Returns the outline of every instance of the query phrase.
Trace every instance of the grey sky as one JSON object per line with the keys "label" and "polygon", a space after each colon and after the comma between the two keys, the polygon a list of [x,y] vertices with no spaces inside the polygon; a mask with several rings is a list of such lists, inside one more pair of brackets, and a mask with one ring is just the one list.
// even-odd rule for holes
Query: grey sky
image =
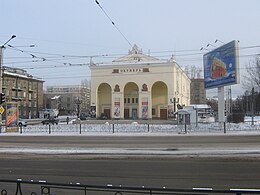
{"label": "grey sky", "polygon": [[[94,0],[19,0],[0,0],[1,19],[0,30],[0,45],[4,42],[14,33],[17,37],[9,43],[15,46],[21,46],[35,44],[36,48],[17,47],[28,52],[24,52],[10,49],[4,50],[4,65],[28,69],[29,73],[46,81],[44,85],[79,84],[82,79],[89,78],[90,73],[87,64],[91,60],[87,57],[69,57],[69,55],[78,56],[109,55],[105,57],[93,57],[94,62],[108,62],[121,55],[125,55],[131,47],[111,23]],[[159,58],[168,59],[174,53],[177,61],[181,66],[194,65],[199,67],[203,65],[202,57],[206,50],[200,51],[200,47],[205,47],[209,43],[216,46],[221,46],[221,41],[227,43],[232,40],[239,40],[241,47],[260,45],[259,32],[260,32],[259,13],[260,0],[220,0],[216,1],[200,0],[124,0],[98,0],[101,6],[132,45],[137,44],[143,51]],[[240,50],[240,64],[242,72],[245,63],[254,58],[254,54],[259,53],[260,48]],[[234,85],[234,91],[240,87]],[[193,50],[191,51],[179,52],[183,50]],[[207,49],[214,49],[210,45]],[[219,42],[213,43],[217,38]],[[62,54],[60,55],[49,55],[51,54]],[[32,54],[37,58],[32,58]]]}

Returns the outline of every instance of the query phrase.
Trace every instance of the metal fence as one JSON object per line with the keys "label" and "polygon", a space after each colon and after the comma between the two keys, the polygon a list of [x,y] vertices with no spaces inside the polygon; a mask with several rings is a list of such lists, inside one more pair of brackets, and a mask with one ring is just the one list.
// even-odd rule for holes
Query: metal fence
{"label": "metal fence", "polygon": [[[260,131],[260,123],[255,123],[254,125],[243,123],[245,124],[225,123],[216,123],[202,124],[204,123],[184,125],[166,124],[161,123],[159,124],[155,124],[151,122],[147,123],[139,123],[135,122],[129,123],[111,123],[105,122],[102,124],[87,124],[89,123],[81,124],[68,124],[64,123],[56,125],[48,124],[50,125],[29,125],[25,127],[19,127],[19,132],[22,134],[34,133],[51,134],[78,134],[101,133],[111,134],[122,133],[136,133],[134,134],[143,133],[164,133],[175,134],[198,133],[227,133],[231,132],[252,131]],[[1,133],[5,133],[5,128],[2,126]]]}
{"label": "metal fence", "polygon": [[260,194],[260,189],[235,189],[223,190],[207,188],[178,189],[171,189],[166,187],[158,188],[152,188],[143,186],[141,187],[114,186],[109,184],[105,186],[99,185],[83,185],[79,183],[61,184],[63,183],[51,183],[44,181],[23,181],[20,179],[16,180],[0,180],[0,191],[1,195],[6,195],[10,194],[19,195],[27,194],[34,195],[49,195],[70,194],[77,195],[79,194],[86,195],[119,195],[148,194],[151,195],[158,194],[156,195],[190,194],[199,194],[203,195],[210,194],[233,194],[237,195],[248,194]]}

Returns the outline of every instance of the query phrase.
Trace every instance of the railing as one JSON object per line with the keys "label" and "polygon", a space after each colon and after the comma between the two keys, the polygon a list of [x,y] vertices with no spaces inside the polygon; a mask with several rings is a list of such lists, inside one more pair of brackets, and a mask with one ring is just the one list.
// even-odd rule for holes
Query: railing
{"label": "railing", "polygon": [[105,186],[99,185],[83,185],[79,183],[61,184],[63,183],[51,183],[44,181],[23,181],[20,179],[16,180],[0,180],[0,191],[1,195],[6,195],[10,194],[19,195],[27,194],[34,195],[46,195],[71,194],[75,195],[80,194],[88,195],[92,194],[99,195],[99,194],[106,195],[110,194],[115,195],[145,194],[153,195],[154,194],[160,195],[187,194],[199,194],[203,195],[210,194],[233,194],[237,195],[248,194],[260,194],[260,189],[237,189],[221,190],[217,190],[209,188],[203,188],[181,189],[172,189],[164,187],[160,188],[138,187],[114,186],[109,184]]}
{"label": "railing", "polygon": [[[199,132],[204,133],[206,132],[211,133],[220,133],[218,134],[233,132],[248,131],[260,131],[260,123],[252,125],[244,123],[243,125],[239,124],[229,123],[220,123],[198,124],[182,125],[170,124],[156,123],[152,123],[153,121],[145,123],[139,123],[135,122],[129,123],[124,123],[121,120],[119,124],[113,121],[111,123],[103,121],[105,122],[96,124],[94,123],[88,123],[66,124],[66,122],[53,125],[52,124],[46,125],[39,124],[37,125],[30,125],[30,124],[25,127],[19,127],[19,132],[22,134],[32,133],[55,134],[63,133],[68,134],[77,134],[100,133],[138,133],[165,133],[178,134],[195,133]],[[0,133],[5,133],[5,126],[1,126]]]}
{"label": "railing", "polygon": [[222,123],[204,124],[195,125],[197,124],[186,125],[162,124],[135,124],[137,123],[129,124],[107,124],[68,124],[51,125],[53,124],[47,125],[29,125],[25,127],[20,128],[20,133],[45,133],[49,134],[56,133],[74,133],[78,134],[91,133],[191,133],[202,132],[223,133],[244,131],[260,131],[260,124],[254,125],[250,125],[246,124],[242,126],[239,124]]}

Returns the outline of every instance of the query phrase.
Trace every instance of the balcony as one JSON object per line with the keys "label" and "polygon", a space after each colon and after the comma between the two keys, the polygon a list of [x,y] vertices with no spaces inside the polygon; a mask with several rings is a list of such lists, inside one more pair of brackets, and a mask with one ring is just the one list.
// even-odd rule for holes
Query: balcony
{"label": "balcony", "polygon": [[21,91],[25,90],[23,89],[19,86],[12,86],[12,90]]}

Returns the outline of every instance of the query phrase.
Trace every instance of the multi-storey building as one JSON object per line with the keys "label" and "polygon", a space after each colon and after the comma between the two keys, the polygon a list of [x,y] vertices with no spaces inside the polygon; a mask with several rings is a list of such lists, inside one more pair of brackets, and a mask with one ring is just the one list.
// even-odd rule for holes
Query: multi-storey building
{"label": "multi-storey building", "polygon": [[25,70],[16,68],[7,67],[3,67],[3,77],[2,79],[3,83],[2,88],[4,94],[5,92],[6,102],[17,102],[18,106],[19,117],[22,118],[38,118],[39,114],[39,112],[43,107],[43,81],[40,79],[36,78],[29,74]]}
{"label": "multi-storey building", "polygon": [[51,109],[55,109],[59,110],[59,114],[62,115],[66,115],[77,114],[78,109],[77,106],[77,100],[80,100],[80,109],[82,112],[86,112],[91,109],[90,108],[90,88],[87,87],[82,85],[68,85],[64,86],[47,86],[46,91],[44,91],[44,102],[45,108]]}

